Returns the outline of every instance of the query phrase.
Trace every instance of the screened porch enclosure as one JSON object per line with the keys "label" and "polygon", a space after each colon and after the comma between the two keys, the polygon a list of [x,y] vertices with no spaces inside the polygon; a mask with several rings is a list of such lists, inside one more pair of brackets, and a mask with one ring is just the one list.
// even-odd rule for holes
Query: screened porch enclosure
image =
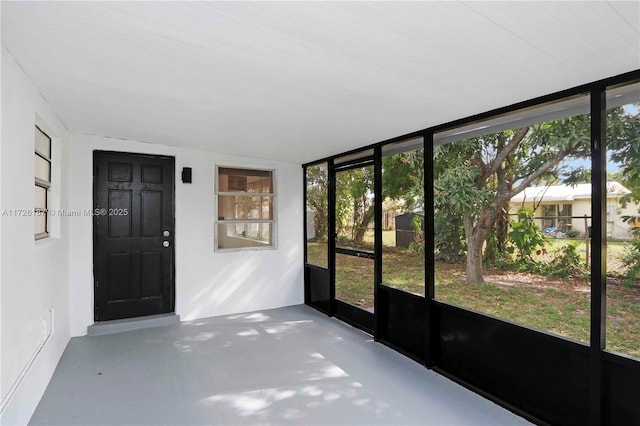
{"label": "screened porch enclosure", "polygon": [[[532,421],[543,424],[640,424],[637,402],[640,397],[640,250],[637,224],[640,213],[640,75],[634,72],[398,137],[304,165],[307,234],[305,256],[305,303],[370,333],[375,340],[493,400]],[[359,173],[345,181],[345,173]]]}

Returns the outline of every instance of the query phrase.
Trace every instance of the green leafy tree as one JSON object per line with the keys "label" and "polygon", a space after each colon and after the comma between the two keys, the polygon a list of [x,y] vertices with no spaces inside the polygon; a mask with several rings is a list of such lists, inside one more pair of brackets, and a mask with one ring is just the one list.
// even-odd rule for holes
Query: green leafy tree
{"label": "green leafy tree", "polygon": [[[611,162],[620,166],[620,171],[608,174],[608,180],[616,180],[632,192],[621,199],[623,205],[629,202],[640,203],[640,115],[639,110],[640,104],[633,104],[632,108],[619,107],[608,111],[607,120],[613,123],[607,126],[607,146]],[[633,231],[636,239],[628,246],[624,254],[623,262],[627,269],[624,282],[628,286],[638,283],[640,279],[640,228],[634,226]],[[624,216],[623,220],[631,226],[640,222],[640,210],[634,215]],[[626,119],[618,121],[617,117],[625,117]]]}
{"label": "green leafy tree", "polygon": [[314,224],[316,239],[323,240],[327,239],[328,225],[328,175],[327,170],[319,166],[311,166],[306,169],[306,177],[307,181],[306,196],[307,208],[314,212]]}
{"label": "green leafy tree", "polygon": [[398,153],[383,157],[382,164],[383,173],[382,186],[382,191],[383,199],[396,200],[402,200],[404,203],[403,207],[405,211],[424,209],[424,151],[421,149]]}
{"label": "green leafy tree", "polygon": [[338,234],[343,234],[346,230],[350,230],[350,238],[356,246],[363,246],[364,236],[369,225],[374,216],[374,174],[372,165],[355,169],[338,172],[336,179],[336,226]]}
{"label": "green leafy tree", "polygon": [[[374,217],[374,178],[373,167],[369,166],[345,171],[338,172],[336,183],[336,222],[338,234],[350,233],[350,237],[357,247],[363,244],[364,236]],[[424,177],[424,151],[420,149],[391,155],[383,157],[382,165],[383,173],[382,198],[390,200],[402,200],[404,204],[404,209],[409,210],[423,208],[424,202],[423,181]]]}
{"label": "green leafy tree", "polygon": [[[483,258],[485,244],[491,235],[495,235],[496,225],[508,211],[510,199],[532,185],[553,182],[573,184],[583,181],[589,176],[589,171],[582,167],[570,167],[571,160],[590,157],[590,118],[587,114],[550,121],[534,125],[463,140],[439,146],[434,150],[434,185],[436,214],[444,214],[462,221],[466,246],[466,279],[468,283],[484,283]],[[616,155],[637,158],[638,129],[627,114],[622,114],[618,111],[608,114],[609,144],[619,151]],[[625,148],[625,142],[636,141],[633,149]],[[634,179],[640,179],[640,173],[632,175]]]}

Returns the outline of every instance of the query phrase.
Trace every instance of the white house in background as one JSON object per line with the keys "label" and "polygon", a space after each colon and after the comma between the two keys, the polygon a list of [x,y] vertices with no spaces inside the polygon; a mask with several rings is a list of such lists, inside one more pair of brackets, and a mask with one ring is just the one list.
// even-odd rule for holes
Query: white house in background
{"label": "white house in background", "polygon": [[[578,184],[574,186],[568,185],[536,186],[529,187],[511,199],[510,213],[515,215],[520,207],[534,210],[536,223],[542,228],[560,232],[565,232],[570,229],[577,230],[580,236],[584,236],[586,231],[591,227],[591,184]],[[622,204],[621,199],[632,192],[618,182],[608,182],[607,187],[607,203],[606,207],[607,227],[607,236],[622,239],[629,239],[633,237],[632,230],[637,224],[631,225],[623,221],[623,217],[638,215],[639,204],[634,203]]]}

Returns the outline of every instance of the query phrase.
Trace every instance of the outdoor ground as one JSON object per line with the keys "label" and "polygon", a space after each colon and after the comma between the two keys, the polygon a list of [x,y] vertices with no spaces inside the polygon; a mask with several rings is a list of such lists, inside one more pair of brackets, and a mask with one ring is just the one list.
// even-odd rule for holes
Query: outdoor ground
{"label": "outdoor ground", "polygon": [[[590,282],[584,279],[554,279],[540,275],[491,269],[485,271],[485,285],[470,285],[465,283],[464,265],[436,262],[435,275],[435,297],[439,300],[530,327],[562,336],[588,344],[590,323]],[[640,359],[640,283],[629,287],[624,286],[620,277],[608,277],[607,288],[607,349]],[[340,255],[337,261],[336,280],[336,297],[348,303],[367,309],[373,307],[373,261],[352,256]],[[424,295],[424,262],[419,254],[408,250],[385,246],[383,254],[383,284],[417,294]],[[309,243],[308,256],[309,263],[326,266],[326,244]],[[608,259],[611,271],[620,271],[620,259],[616,253],[621,253],[623,243],[610,243]],[[584,241],[578,252],[585,256]],[[568,243],[557,240],[552,243],[557,246]]]}

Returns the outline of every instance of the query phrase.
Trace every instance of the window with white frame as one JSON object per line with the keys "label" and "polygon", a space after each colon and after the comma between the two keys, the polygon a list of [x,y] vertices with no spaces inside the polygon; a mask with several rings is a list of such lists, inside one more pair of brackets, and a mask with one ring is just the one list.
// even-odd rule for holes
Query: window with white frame
{"label": "window with white frame", "polygon": [[238,249],[275,248],[274,238],[275,232],[274,210],[275,206],[274,171],[270,170],[250,169],[218,166],[216,170],[217,184],[216,190],[217,204],[216,237],[216,250]]}
{"label": "window with white frame", "polygon": [[52,141],[50,137],[35,125],[35,147],[34,151],[35,197],[34,216],[35,222],[34,235],[36,240],[49,237],[49,224],[47,219],[49,204],[49,193],[51,186]]}

